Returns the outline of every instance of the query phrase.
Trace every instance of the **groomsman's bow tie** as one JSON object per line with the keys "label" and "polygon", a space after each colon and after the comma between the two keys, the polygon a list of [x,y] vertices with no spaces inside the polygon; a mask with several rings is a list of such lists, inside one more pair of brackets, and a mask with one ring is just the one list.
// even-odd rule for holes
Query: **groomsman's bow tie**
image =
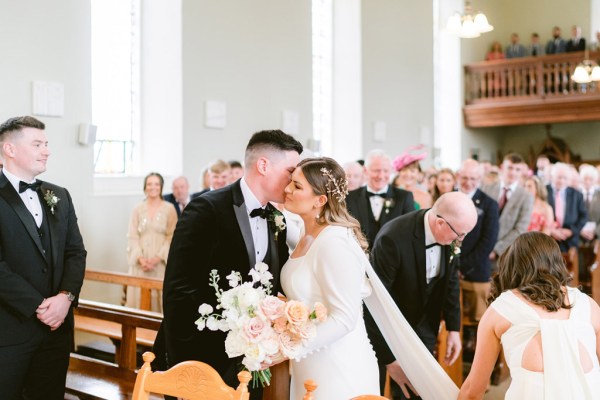
{"label": "groomsman's bow tie", "polygon": [[253,210],[252,210],[250,214],[250,217],[254,218],[255,217],[259,217],[265,219],[270,215],[272,214],[272,212],[266,208],[257,208]]}
{"label": "groomsman's bow tie", "polygon": [[375,193],[368,191],[367,192],[366,191],[368,199],[369,198],[375,196],[385,197],[387,193],[385,192],[381,192]]}
{"label": "groomsman's bow tie", "polygon": [[42,182],[37,180],[33,183],[28,183],[21,181],[19,183],[19,193],[22,193],[28,189],[32,189],[30,190],[37,191],[40,187]]}
{"label": "groomsman's bow tie", "polygon": [[430,244],[425,246],[426,249],[428,249],[432,248],[436,246],[442,246],[439,243],[435,242]]}

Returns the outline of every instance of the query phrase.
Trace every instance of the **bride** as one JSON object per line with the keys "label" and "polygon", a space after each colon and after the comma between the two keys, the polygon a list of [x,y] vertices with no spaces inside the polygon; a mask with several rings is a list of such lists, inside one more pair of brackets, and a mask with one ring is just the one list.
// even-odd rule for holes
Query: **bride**
{"label": "bride", "polygon": [[306,159],[299,163],[292,175],[292,180],[285,190],[285,208],[301,217],[304,223],[304,233],[281,273],[281,284],[286,296],[311,304],[318,301],[327,306],[329,318],[318,326],[316,337],[307,343],[302,356],[291,362],[290,400],[301,400],[305,392],[303,384],[306,379],[314,379],[318,385],[316,397],[331,400],[345,400],[359,395],[379,393],[379,383],[377,361],[367,334],[362,314],[362,303],[366,303],[386,341],[413,385],[424,399],[456,398],[458,390],[414,333],[373,271],[366,256],[367,244],[357,221],[348,214],[345,202],[347,183],[344,171],[335,160],[325,157]]}

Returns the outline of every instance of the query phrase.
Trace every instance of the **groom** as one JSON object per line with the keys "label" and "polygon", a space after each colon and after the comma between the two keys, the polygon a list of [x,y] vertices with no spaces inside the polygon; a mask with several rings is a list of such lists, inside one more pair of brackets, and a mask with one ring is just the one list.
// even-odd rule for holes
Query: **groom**
{"label": "groom", "polygon": [[[245,176],[232,184],[221,189],[208,192],[192,200],[179,220],[171,244],[164,281],[163,299],[164,317],[154,348],[159,360],[164,362],[167,368],[186,360],[198,360],[213,366],[230,386],[237,387],[237,373],[241,370],[236,359],[230,359],[225,352],[225,333],[220,331],[198,330],[194,322],[199,318],[198,307],[204,303],[216,305],[215,291],[209,286],[209,274],[212,269],[217,269],[223,284],[231,271],[238,271],[246,279],[251,268],[258,262],[265,261],[274,277],[273,282],[275,294],[279,287],[279,270],[288,258],[285,230],[275,235],[274,228],[267,220],[264,212],[271,213],[274,209],[270,201],[284,203],[284,191],[299,160],[303,147],[297,140],[279,130],[257,132],[251,137],[245,152]],[[260,398],[260,391],[254,391],[253,398]]]}
{"label": "groom", "polygon": [[[372,251],[372,265],[384,285],[389,292],[407,321],[430,352],[434,351],[439,329],[441,316],[445,321],[448,332],[446,362],[449,366],[455,361],[461,351],[460,330],[460,313],[458,267],[458,253],[454,250],[477,223],[477,213],[472,200],[461,192],[450,192],[443,195],[436,201],[431,209],[412,212],[394,219],[382,227],[375,241]],[[369,334],[380,364],[380,378],[384,384],[386,370],[400,386],[406,397],[398,392],[394,393],[394,399],[406,399],[408,380],[383,339],[370,315],[366,315]]]}

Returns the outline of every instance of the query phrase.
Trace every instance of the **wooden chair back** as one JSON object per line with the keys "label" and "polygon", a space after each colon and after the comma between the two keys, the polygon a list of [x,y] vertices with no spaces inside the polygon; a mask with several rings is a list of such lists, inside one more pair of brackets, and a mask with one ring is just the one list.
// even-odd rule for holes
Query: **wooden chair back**
{"label": "wooden chair back", "polygon": [[248,383],[252,377],[248,371],[243,371],[238,374],[240,384],[236,390],[225,384],[219,374],[209,365],[198,361],[186,361],[178,364],[166,371],[152,372],[150,363],[156,358],[152,352],[143,353],[144,364],[137,374],[133,395],[133,400],[148,400],[151,394],[162,394],[192,400],[249,400]]}
{"label": "wooden chair back", "polygon": [[350,400],[386,400],[389,398],[377,395],[360,395],[362,396],[355,397]]}
{"label": "wooden chair back", "polygon": [[[313,393],[317,388],[318,386],[315,381],[309,379],[304,382],[304,385],[306,392],[302,400],[317,400]],[[348,400],[386,400],[388,398],[377,395],[361,395]]]}

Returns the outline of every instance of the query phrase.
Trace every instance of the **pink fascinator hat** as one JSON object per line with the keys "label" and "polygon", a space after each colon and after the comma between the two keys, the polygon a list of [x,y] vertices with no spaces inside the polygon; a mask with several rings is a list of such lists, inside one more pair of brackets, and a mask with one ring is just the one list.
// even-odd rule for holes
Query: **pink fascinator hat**
{"label": "pink fascinator hat", "polygon": [[426,147],[422,144],[418,145],[409,147],[406,151],[396,157],[393,161],[393,166],[397,172],[403,168],[414,162],[422,160],[426,158],[427,154],[426,152],[421,153],[417,154],[411,154],[410,151],[420,150]]}

